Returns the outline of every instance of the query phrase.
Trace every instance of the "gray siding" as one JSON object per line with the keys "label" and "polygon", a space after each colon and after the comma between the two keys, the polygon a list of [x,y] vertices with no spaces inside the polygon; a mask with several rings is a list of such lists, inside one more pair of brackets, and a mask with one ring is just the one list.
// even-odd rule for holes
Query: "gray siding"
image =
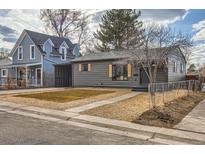
{"label": "gray siding", "polygon": [[[186,64],[185,60],[182,55],[183,54],[178,53],[180,52],[175,52],[175,54],[170,55],[168,61],[168,81],[171,82],[176,81],[180,81],[185,80],[186,72]],[[177,68],[176,72],[173,71],[174,65],[173,63],[175,60]],[[180,72],[180,63],[184,64],[183,65],[183,69],[184,68],[183,72]]]}
{"label": "gray siding", "polygon": [[[109,73],[108,75],[109,68],[108,68],[110,63],[111,65],[113,61],[99,61],[95,62],[86,62],[92,64],[92,68],[90,72],[79,72],[79,63],[74,63],[73,68],[73,86],[104,86],[123,87],[133,87],[139,84],[139,70],[137,69],[133,70],[133,66],[132,69],[132,77],[127,81],[112,81],[112,78],[109,78]],[[138,76],[135,76],[134,78],[133,74],[138,74]]]}
{"label": "gray siding", "polygon": [[55,85],[55,68],[52,62],[45,60],[43,60],[43,86],[46,87],[54,87]]}
{"label": "gray siding", "polygon": [[47,53],[51,53],[52,51],[52,46],[51,45],[48,41],[44,43],[44,49]]}
{"label": "gray siding", "polygon": [[37,47],[35,45],[35,59],[33,60],[30,59],[30,45],[34,45],[33,41],[29,38],[28,34],[27,33],[19,45],[20,46],[22,46],[23,50],[23,60],[18,60],[18,47],[15,51],[12,58],[13,58],[13,64],[18,64],[39,63],[41,62],[41,54]]}
{"label": "gray siding", "polygon": [[158,69],[157,75],[156,78],[156,82],[168,82],[168,68],[161,68],[163,69]]}

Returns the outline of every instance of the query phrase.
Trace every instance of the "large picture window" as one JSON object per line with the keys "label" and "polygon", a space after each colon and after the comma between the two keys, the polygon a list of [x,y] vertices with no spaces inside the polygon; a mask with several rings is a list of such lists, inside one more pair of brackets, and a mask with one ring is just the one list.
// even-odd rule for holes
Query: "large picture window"
{"label": "large picture window", "polygon": [[128,74],[127,65],[112,65],[112,72],[113,70],[112,75],[112,80],[115,81],[124,81],[128,80]]}

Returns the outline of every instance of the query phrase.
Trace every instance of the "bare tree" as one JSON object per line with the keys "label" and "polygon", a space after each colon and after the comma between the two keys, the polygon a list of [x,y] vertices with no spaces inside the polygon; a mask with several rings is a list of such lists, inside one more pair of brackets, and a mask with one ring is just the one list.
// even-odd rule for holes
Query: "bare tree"
{"label": "bare tree", "polygon": [[167,56],[172,52],[178,50],[182,50],[180,51],[186,50],[192,46],[192,43],[190,37],[179,32],[176,32],[169,27],[165,27],[160,25],[152,25],[154,24],[147,26],[145,29],[143,40],[143,44],[140,48],[128,51],[130,53],[132,58],[136,59],[135,62],[136,63],[143,68],[147,75],[149,79],[149,82],[152,83],[156,82],[156,76],[158,68],[162,67],[167,65]]}
{"label": "bare tree", "polygon": [[[191,47],[192,45],[191,37],[190,37],[179,32],[175,32],[174,30],[169,27],[165,27],[161,25],[155,25],[153,24],[146,27],[145,26],[145,30],[143,38],[143,44],[141,48],[137,48],[133,50],[129,50],[129,53],[132,60],[138,67],[142,67],[146,74],[149,80],[149,83],[155,83],[156,81],[157,73],[160,67],[161,68],[166,68],[166,67],[168,63],[167,58],[170,53],[177,50],[185,51]],[[155,102],[153,102],[151,106],[155,106]]]}
{"label": "bare tree", "polygon": [[80,46],[87,43],[90,39],[90,35],[88,25],[89,20],[89,16],[80,10],[68,9],[45,9],[40,11],[40,16],[41,20],[45,23],[46,29],[47,31],[52,33],[60,37],[67,37],[71,38],[76,41]]}

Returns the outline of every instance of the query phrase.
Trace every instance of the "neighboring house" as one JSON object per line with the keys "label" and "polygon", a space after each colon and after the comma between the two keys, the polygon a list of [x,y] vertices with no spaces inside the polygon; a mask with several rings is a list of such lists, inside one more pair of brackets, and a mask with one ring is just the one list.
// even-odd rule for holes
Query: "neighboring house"
{"label": "neighboring house", "polygon": [[[130,58],[125,56],[127,54],[119,54],[119,52],[103,52],[99,53],[94,53],[77,58],[72,60],[73,64],[73,87],[84,86],[103,86],[122,87],[126,87],[147,86],[149,82],[148,78],[143,68],[135,66],[129,60],[125,60]],[[185,70],[186,66],[186,61],[184,56],[181,51],[182,50],[177,49],[177,50],[168,55],[168,63],[167,67],[161,68],[158,70],[157,77],[157,82],[168,82],[184,80],[186,72]]]}
{"label": "neighboring house", "polygon": [[72,71],[71,60],[81,55],[79,51],[80,49],[78,45],[72,43],[69,39],[65,38],[48,35],[27,30],[24,30],[20,36],[12,50],[11,49],[10,57],[12,57],[12,63],[8,64],[4,64],[0,66],[0,71],[1,83],[7,80],[2,80],[2,78],[10,78],[16,81],[15,82],[17,87],[43,87],[66,86],[72,86]]}
{"label": "neighboring house", "polygon": [[4,66],[7,65],[11,65],[12,64],[12,60],[8,58],[0,58],[0,86],[5,86],[3,85],[7,83],[8,70],[7,69],[3,69]]}

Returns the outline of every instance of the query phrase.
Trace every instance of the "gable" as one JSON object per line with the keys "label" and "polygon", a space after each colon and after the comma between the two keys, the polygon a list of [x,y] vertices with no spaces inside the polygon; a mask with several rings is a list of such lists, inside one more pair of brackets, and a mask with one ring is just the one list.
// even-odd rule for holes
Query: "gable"
{"label": "gable", "polygon": [[12,50],[11,49],[11,54],[10,52],[9,57],[14,57],[12,56],[16,53],[19,46],[23,46],[26,45],[21,43],[26,40],[27,40],[28,44],[31,45],[31,44],[36,46],[36,47],[41,54],[41,50],[39,50],[39,48],[34,42],[25,30],[24,30],[15,44]]}
{"label": "gable", "polygon": [[179,62],[179,60],[184,63],[186,64],[186,60],[184,55],[180,49],[179,48],[177,49],[173,52],[170,54],[169,53],[169,58],[172,59],[178,60]]}

